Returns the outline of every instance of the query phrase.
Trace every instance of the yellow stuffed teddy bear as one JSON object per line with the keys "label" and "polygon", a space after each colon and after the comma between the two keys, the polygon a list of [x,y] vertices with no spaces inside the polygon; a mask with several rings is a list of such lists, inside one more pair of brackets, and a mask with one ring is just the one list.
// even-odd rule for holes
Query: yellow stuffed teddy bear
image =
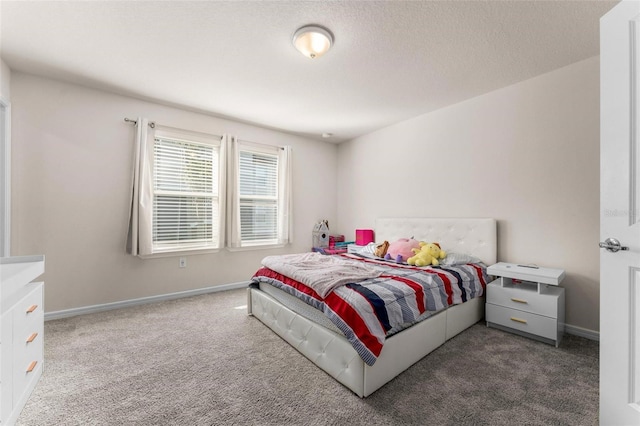
{"label": "yellow stuffed teddy bear", "polygon": [[430,243],[420,242],[420,248],[415,248],[411,250],[416,254],[407,260],[408,265],[423,266],[429,266],[427,265],[437,266],[439,263],[438,259],[444,259],[446,256],[446,252],[441,249],[439,243]]}

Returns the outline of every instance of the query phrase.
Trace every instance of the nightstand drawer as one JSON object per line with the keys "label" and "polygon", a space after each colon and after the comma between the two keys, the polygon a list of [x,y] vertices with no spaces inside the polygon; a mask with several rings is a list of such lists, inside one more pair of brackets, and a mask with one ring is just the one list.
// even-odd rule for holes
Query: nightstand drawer
{"label": "nightstand drawer", "polygon": [[486,321],[492,323],[500,325],[524,332],[550,339],[556,341],[558,336],[558,323],[556,319],[530,313],[515,309],[511,309],[505,307],[487,303],[486,308]]}
{"label": "nightstand drawer", "polygon": [[[491,283],[487,293],[487,302],[492,304],[553,318],[558,318],[558,295],[552,293],[548,294],[541,294],[537,292],[510,287],[503,287],[498,284]],[[556,292],[562,289],[554,288]]]}

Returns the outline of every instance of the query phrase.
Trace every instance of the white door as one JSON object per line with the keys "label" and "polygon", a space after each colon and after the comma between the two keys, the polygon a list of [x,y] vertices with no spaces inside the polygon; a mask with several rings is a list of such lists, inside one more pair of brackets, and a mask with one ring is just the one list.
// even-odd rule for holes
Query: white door
{"label": "white door", "polygon": [[[601,219],[600,234],[601,248],[600,303],[600,424],[605,425],[640,425],[640,119],[640,18],[640,1],[623,1],[601,18],[600,26],[601,112]],[[616,251],[616,242],[610,239],[618,240],[622,249]]]}

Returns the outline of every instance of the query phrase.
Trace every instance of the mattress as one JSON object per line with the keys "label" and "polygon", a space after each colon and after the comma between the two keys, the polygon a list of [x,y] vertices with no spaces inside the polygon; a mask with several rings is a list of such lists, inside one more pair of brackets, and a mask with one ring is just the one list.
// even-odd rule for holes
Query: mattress
{"label": "mattress", "polygon": [[[335,326],[324,313],[315,308],[292,295],[285,292],[265,282],[258,282],[258,288],[278,301],[284,306],[296,313],[330,330],[343,335],[342,331]],[[393,328],[387,333],[387,337],[399,332],[409,327],[413,324],[403,324]],[[427,310],[417,318],[414,324],[431,317],[434,313]]]}
{"label": "mattress", "polygon": [[299,299],[265,282],[258,282],[258,288],[263,291],[294,312],[314,322],[339,334],[343,334],[322,312]]}

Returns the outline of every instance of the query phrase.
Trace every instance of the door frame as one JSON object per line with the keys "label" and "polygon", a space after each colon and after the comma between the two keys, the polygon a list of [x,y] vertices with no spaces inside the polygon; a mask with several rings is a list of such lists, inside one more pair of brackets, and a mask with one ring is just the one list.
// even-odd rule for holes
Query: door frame
{"label": "door frame", "polygon": [[0,243],[0,257],[9,257],[11,249],[11,103],[0,95],[0,164],[2,172],[0,174],[0,230],[1,234]]}

